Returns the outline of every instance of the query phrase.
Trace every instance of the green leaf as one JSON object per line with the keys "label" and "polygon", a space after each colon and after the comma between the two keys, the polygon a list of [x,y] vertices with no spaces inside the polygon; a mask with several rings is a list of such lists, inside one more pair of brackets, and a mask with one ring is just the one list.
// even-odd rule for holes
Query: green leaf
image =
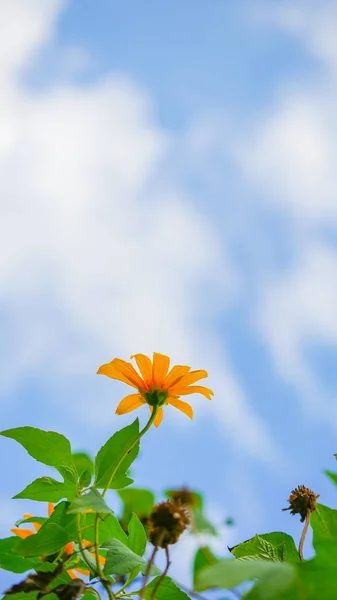
{"label": "green leaf", "polygon": [[86,588],[85,592],[83,597],[87,600],[101,600],[100,597],[99,593],[93,588]]}
{"label": "green leaf", "polygon": [[193,528],[195,532],[199,533],[203,533],[211,535],[216,536],[218,535],[217,531],[213,525],[210,522],[203,514],[200,509],[192,507],[193,521]]}
{"label": "green leaf", "polygon": [[[139,433],[139,422],[137,418],[132,424],[117,432],[113,435],[99,451],[96,457],[95,466],[95,487],[100,488],[113,487],[117,479],[126,474],[127,470],[136,457],[139,451],[139,441],[137,441]],[[134,444],[130,452],[127,450]]]}
{"label": "green leaf", "polygon": [[81,489],[89,486],[91,482],[92,478],[92,473],[87,469],[86,468],[81,474],[79,478],[79,484]]}
{"label": "green leaf", "polygon": [[31,516],[33,517],[29,517],[17,520],[15,523],[15,527],[18,527],[23,524],[28,523],[36,523],[42,525],[48,520],[47,518],[43,517],[39,517]]}
{"label": "green leaf", "polygon": [[63,498],[73,499],[76,494],[76,485],[74,481],[65,483],[57,481],[50,477],[42,477],[37,479],[30,484],[21,492],[14,497],[14,499],[29,499],[38,501],[58,503]]}
{"label": "green leaf", "polygon": [[33,568],[37,561],[33,559],[27,559],[20,556],[14,552],[14,548],[18,545],[18,537],[14,536],[14,537],[5,538],[0,540],[0,568],[17,573],[23,573]]}
{"label": "green leaf", "polygon": [[[112,514],[100,514],[99,519],[99,544],[102,545],[108,540],[115,538],[128,546],[128,537],[122,528],[116,516]],[[81,526],[83,529],[83,537],[89,541],[94,543],[94,526],[96,518],[96,515],[88,513],[90,514],[81,515]]]}
{"label": "green leaf", "polygon": [[195,555],[193,567],[193,585],[196,586],[196,580],[197,576],[201,569],[216,563],[218,560],[214,555],[208,546],[203,546],[205,547],[200,547],[197,551]]}
{"label": "green leaf", "polygon": [[[165,577],[160,584],[157,591],[155,596],[156,600],[188,600],[191,598],[175,584],[170,577]],[[151,600],[153,590],[156,586],[160,578],[156,577],[150,584],[146,586],[145,591],[144,600]],[[138,592],[134,592],[139,594],[140,590]]]}
{"label": "green leaf", "polygon": [[[133,484],[134,480],[127,476],[123,474],[116,477],[114,477],[109,486],[109,489],[119,490]],[[139,446],[138,444],[138,449],[136,448],[131,451],[132,453],[132,462],[136,457],[139,451]]]}
{"label": "green leaf", "polygon": [[46,524],[39,530],[39,534],[48,524],[55,524],[61,527],[66,531],[67,535],[67,543],[73,541],[78,541],[77,535],[76,514],[68,514],[69,502],[63,501],[58,504],[55,508],[52,514]]}
{"label": "green leaf", "polygon": [[[73,543],[73,548],[77,555],[78,556],[82,558],[83,553],[87,561],[86,562],[84,568],[87,569],[89,568],[90,574],[90,579],[94,578],[96,574],[96,559],[85,547],[81,552],[79,544],[75,543]],[[81,563],[80,568],[83,568],[83,565]]]}
{"label": "green leaf", "polygon": [[43,556],[48,556],[53,554],[58,551],[67,544],[68,540],[67,532],[61,527],[54,523],[47,522],[37,533],[24,539],[21,539],[17,544],[15,548],[16,552],[26,557]]}
{"label": "green leaf", "polygon": [[235,587],[244,582],[259,579],[259,597],[262,599],[274,599],[277,593],[281,593],[291,584],[294,579],[295,573],[295,566],[289,563],[281,562],[277,562],[255,559],[223,559],[215,564],[202,570],[197,576],[196,589],[201,591],[213,588],[230,589]]}
{"label": "green leaf", "polygon": [[94,465],[92,460],[86,453],[82,452],[76,452],[78,453],[73,453],[73,457],[75,465],[79,478],[79,483],[81,488],[89,486],[91,482],[94,471]]}
{"label": "green leaf", "polygon": [[45,431],[31,427],[20,427],[0,432],[0,435],[14,440],[21,444],[26,450],[28,454],[38,461],[46,465],[54,467],[58,469],[66,466],[70,470],[74,468],[70,442],[62,435],[55,432]]}
{"label": "green leaf", "polygon": [[143,556],[146,548],[147,543],[147,539],[144,527],[135,513],[133,513],[128,525],[128,529],[129,535],[128,542],[129,548],[139,556]]}
{"label": "green leaf", "polygon": [[147,489],[133,488],[125,489],[117,491],[123,503],[123,522],[128,523],[133,513],[137,514],[137,516],[141,518],[149,516],[155,503],[155,497],[153,493]]}
{"label": "green leaf", "polygon": [[101,495],[97,490],[90,490],[89,492],[75,499],[70,505],[68,509],[68,514],[89,513],[111,513],[112,515],[112,510],[109,508],[104,499]]}
{"label": "green leaf", "polygon": [[313,544],[316,554],[317,560],[326,564],[337,564],[337,511],[321,504],[317,504],[317,508],[315,512],[312,513],[310,522],[313,532]]}
{"label": "green leaf", "polygon": [[[21,592],[14,595],[14,600],[35,600],[37,596],[37,592],[35,592],[25,593]],[[2,598],[2,600],[13,600],[13,595],[11,594],[5,594]]]}
{"label": "green leaf", "polygon": [[92,475],[94,472],[94,465],[93,461],[89,455],[83,452],[76,452],[74,453],[73,454],[73,458],[74,462],[78,475],[80,475],[86,470],[90,471]]}
{"label": "green leaf", "polygon": [[[147,561],[143,559],[132,551],[132,550],[117,539],[112,539],[105,542],[104,546],[108,551],[104,568],[104,574],[125,575],[130,573],[138,567],[144,575],[147,567]],[[155,567],[152,567],[151,574],[157,574],[159,570]]]}
{"label": "green leaf", "polygon": [[295,543],[292,537],[287,534],[280,532],[274,532],[267,534],[257,535],[250,539],[228,550],[237,558],[252,557],[275,561],[283,561],[288,560],[299,561],[299,558]]}
{"label": "green leaf", "polygon": [[324,472],[331,480],[336,486],[337,484],[337,473],[332,472],[328,470],[325,470]]}

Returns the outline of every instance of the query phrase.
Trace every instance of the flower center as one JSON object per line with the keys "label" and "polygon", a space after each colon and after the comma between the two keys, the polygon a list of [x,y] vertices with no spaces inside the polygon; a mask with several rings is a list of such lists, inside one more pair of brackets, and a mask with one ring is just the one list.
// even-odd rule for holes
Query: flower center
{"label": "flower center", "polygon": [[146,402],[151,406],[160,406],[164,405],[168,396],[168,390],[165,390],[153,389],[144,393],[143,396]]}

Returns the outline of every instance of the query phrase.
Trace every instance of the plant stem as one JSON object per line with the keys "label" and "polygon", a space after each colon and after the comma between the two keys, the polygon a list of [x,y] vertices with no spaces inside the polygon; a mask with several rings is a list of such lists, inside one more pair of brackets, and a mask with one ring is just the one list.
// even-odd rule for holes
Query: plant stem
{"label": "plant stem", "polygon": [[155,546],[149,561],[147,567],[144,577],[143,585],[141,591],[139,595],[139,598],[143,599],[145,590],[151,569],[152,565],[153,567],[155,557],[158,550],[158,546]]}
{"label": "plant stem", "polygon": [[149,429],[153,423],[157,414],[159,407],[155,406],[149,419],[145,426],[139,433],[137,436],[125,451],[119,460],[111,474],[109,479],[102,493],[102,497],[104,497],[109,488],[111,482],[115,476],[118,469],[123,461],[127,455],[140,440],[143,436]]}
{"label": "plant stem", "polygon": [[[143,429],[139,433],[137,436],[125,451],[117,463],[111,474],[109,479],[102,493],[102,497],[104,497],[109,488],[111,482],[115,476],[120,466],[127,455],[140,440],[143,436],[149,429],[154,421],[158,411],[159,407],[157,406],[153,408],[150,418]],[[109,595],[109,599],[111,600],[116,597],[112,592],[111,588],[103,582],[102,577],[104,580],[104,574],[99,563],[98,551],[99,549],[99,514],[96,514],[94,530],[95,541],[96,561],[96,568],[98,575],[102,581],[105,588]]]}
{"label": "plant stem", "polygon": [[165,578],[169,569],[171,563],[170,561],[169,552],[169,548],[167,547],[165,548],[166,560],[166,566],[164,571],[160,577],[151,594],[151,600],[154,600],[157,591],[164,578]]}
{"label": "plant stem", "polygon": [[309,527],[311,515],[311,511],[309,509],[307,512],[304,526],[300,540],[298,550],[299,557],[302,562],[304,560],[303,555],[303,548],[308,529]]}
{"label": "plant stem", "polygon": [[[110,584],[106,580],[103,572],[99,563],[98,552],[98,548],[97,543],[95,537],[95,549],[96,567],[96,571],[95,575],[99,578],[105,589],[109,597],[109,600],[114,600],[115,597],[111,589]],[[84,561],[87,565],[90,571],[92,567],[86,556],[85,551],[85,547],[84,547],[81,535],[80,518],[80,513],[76,517],[77,534],[79,542],[80,552],[82,557]]]}

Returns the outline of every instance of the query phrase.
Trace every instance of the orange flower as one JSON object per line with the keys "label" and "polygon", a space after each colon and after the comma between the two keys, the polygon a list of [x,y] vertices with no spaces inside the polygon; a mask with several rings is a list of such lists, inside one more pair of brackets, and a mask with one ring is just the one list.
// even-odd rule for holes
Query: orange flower
{"label": "orange flower", "polygon": [[[11,531],[17,536],[24,539],[38,532],[42,525],[32,522],[34,530],[30,529],[19,528],[12,528]],[[66,554],[71,555],[73,552],[73,544],[74,543],[70,542],[65,546],[64,550]],[[89,570],[79,568],[75,567],[75,570],[80,574],[89,576],[90,574]],[[67,572],[69,576],[73,579],[77,579],[78,575],[73,570],[69,569]],[[48,503],[48,516],[50,517],[54,510],[54,503]],[[103,556],[99,556],[99,561],[101,565],[105,565],[105,560]],[[92,544],[88,541],[84,540],[83,543],[86,548]],[[24,518],[30,518],[33,516],[29,514],[23,514]],[[94,558],[96,558],[95,554],[91,553]]]}
{"label": "orange flower", "polygon": [[170,358],[159,353],[153,353],[153,361],[148,357],[142,354],[137,354],[130,357],[136,360],[140,375],[135,369],[131,363],[117,358],[113,359],[110,363],[102,365],[97,372],[111,378],[119,380],[137,389],[137,393],[130,394],[122,399],[116,410],[117,415],[128,413],[145,404],[149,404],[150,412],[154,406],[160,406],[154,421],[156,427],[160,426],[163,416],[163,405],[169,404],[186,414],[189,418],[193,419],[193,409],[189,404],[179,399],[180,396],[196,393],[200,393],[210,400],[213,395],[213,391],[207,387],[193,385],[201,379],[208,377],[208,373],[204,370],[191,371],[189,366],[174,366],[169,372]]}

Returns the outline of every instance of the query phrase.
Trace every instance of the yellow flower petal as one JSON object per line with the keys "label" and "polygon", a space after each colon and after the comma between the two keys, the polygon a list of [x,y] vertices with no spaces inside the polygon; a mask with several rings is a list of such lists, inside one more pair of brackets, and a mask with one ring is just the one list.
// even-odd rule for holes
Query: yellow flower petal
{"label": "yellow flower petal", "polygon": [[25,519],[33,517],[32,516],[32,515],[27,513],[24,513],[23,516]]}
{"label": "yellow flower petal", "polygon": [[123,398],[118,405],[116,409],[116,414],[120,415],[125,414],[132,411],[145,404],[145,402],[139,394],[130,394]]}
{"label": "yellow flower petal", "polygon": [[[100,555],[98,555],[99,564],[102,566],[104,566],[105,565],[106,559]],[[92,553],[90,553],[95,560],[96,560],[96,554]],[[79,570],[78,568],[77,570]]]}
{"label": "yellow flower petal", "polygon": [[156,386],[162,386],[167,375],[170,364],[170,360],[168,356],[158,353],[153,353],[153,371],[152,369],[153,377],[153,384]]}
{"label": "yellow flower petal", "polygon": [[50,517],[54,510],[54,504],[50,502],[48,504],[48,517]]}
{"label": "yellow flower petal", "polygon": [[103,365],[98,369],[97,374],[103,374],[111,378],[119,380],[137,389],[144,387],[144,383],[140,376],[136,371],[131,363],[115,358],[109,363]]}
{"label": "yellow flower petal", "polygon": [[[90,571],[85,569],[75,567],[76,571],[77,572],[83,575],[87,575],[86,576],[90,575]],[[72,578],[73,578],[70,574],[69,570],[68,573]]]}
{"label": "yellow flower petal", "polygon": [[172,386],[176,384],[184,376],[189,372],[191,367],[187,366],[183,366],[177,365],[173,367],[172,368],[165,379],[163,387],[163,389],[168,389]]}
{"label": "yellow flower petal", "polygon": [[[68,574],[71,578],[72,579],[78,579],[78,577],[74,571],[72,570],[68,570],[67,572]],[[90,574],[89,571],[88,574]]]}
{"label": "yellow flower petal", "polygon": [[173,406],[185,414],[191,419],[193,418],[193,410],[190,404],[187,403],[179,399],[173,398],[169,398],[167,403]]}
{"label": "yellow flower petal", "polygon": [[207,399],[211,400],[211,396],[213,396],[214,392],[210,389],[203,386],[190,386],[181,390],[175,389],[175,393],[178,395],[186,395],[190,394],[197,393],[204,395]]}
{"label": "yellow flower petal", "polygon": [[35,530],[35,532],[38,532],[41,527],[41,524],[35,523],[33,522],[32,524]]}
{"label": "yellow flower petal", "polygon": [[189,372],[185,375],[176,383],[170,386],[170,393],[175,394],[176,392],[176,388],[181,389],[190,385],[200,380],[200,379],[208,377],[208,375],[207,371],[203,370],[197,370]]}
{"label": "yellow flower petal", "polygon": [[34,535],[35,532],[29,529],[19,528],[12,528],[11,531],[12,532],[17,536],[23,539],[25,539],[30,536],[33,535]]}
{"label": "yellow flower petal", "polygon": [[73,544],[74,543],[70,542],[67,544],[66,545],[64,550],[67,555],[71,555],[73,552]]}
{"label": "yellow flower petal", "polygon": [[143,354],[136,354],[132,356],[129,358],[134,358],[136,361],[137,365],[144,380],[148,385],[147,387],[149,388],[152,381],[152,362],[149,357]]}

